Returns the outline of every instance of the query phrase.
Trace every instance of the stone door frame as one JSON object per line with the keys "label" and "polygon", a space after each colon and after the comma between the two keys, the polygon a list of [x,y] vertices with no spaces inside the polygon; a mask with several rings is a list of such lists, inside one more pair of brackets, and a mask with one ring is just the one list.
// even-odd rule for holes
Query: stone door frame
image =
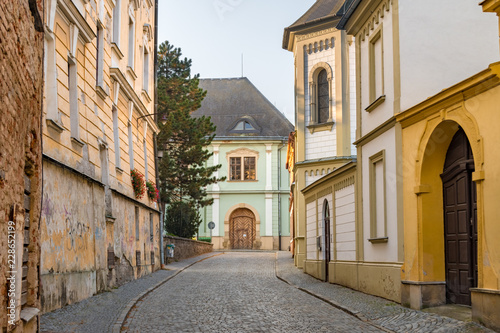
{"label": "stone door frame", "polygon": [[262,243],[260,233],[260,227],[261,221],[260,216],[257,210],[252,206],[244,203],[240,203],[233,206],[228,209],[225,215],[224,220],[224,232],[223,249],[231,249],[232,247],[230,240],[230,220],[232,213],[236,210],[241,208],[245,208],[249,210],[254,214],[255,220],[255,239],[253,243],[253,249],[260,249]]}

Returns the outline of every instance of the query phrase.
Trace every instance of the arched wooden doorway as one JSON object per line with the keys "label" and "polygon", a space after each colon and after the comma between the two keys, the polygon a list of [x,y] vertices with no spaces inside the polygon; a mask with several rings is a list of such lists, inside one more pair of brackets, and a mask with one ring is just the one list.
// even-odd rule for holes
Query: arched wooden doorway
{"label": "arched wooden doorway", "polygon": [[256,235],[256,222],[255,217],[252,211],[246,208],[238,208],[231,213],[230,220],[230,243],[232,249],[252,249],[253,247]]}
{"label": "arched wooden doorway", "polygon": [[324,199],[323,209],[323,213],[324,235],[324,241],[325,247],[324,245],[325,252],[324,256],[325,260],[325,281],[329,282],[329,266],[331,250],[330,245],[330,211],[329,207],[328,200]]}
{"label": "arched wooden doorway", "polygon": [[477,287],[478,276],[477,257],[477,205],[476,184],[472,180],[472,173],[474,169],[474,159],[468,139],[464,131],[460,128],[453,138],[447,152],[443,172],[441,176],[443,184],[445,254],[446,298],[447,303],[471,305],[471,297],[470,288]]}

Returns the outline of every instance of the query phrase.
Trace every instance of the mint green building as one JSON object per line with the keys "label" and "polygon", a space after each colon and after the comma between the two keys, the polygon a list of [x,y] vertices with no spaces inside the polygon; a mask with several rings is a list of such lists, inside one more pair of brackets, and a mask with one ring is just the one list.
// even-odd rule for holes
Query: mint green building
{"label": "mint green building", "polygon": [[287,249],[290,240],[289,193],[289,174],[285,167],[286,159],[286,145],[289,133],[293,130],[293,125],[260,92],[246,77],[233,79],[200,79],[200,87],[208,91],[200,109],[195,112],[192,116],[210,116],[212,121],[217,127],[216,136],[209,148],[214,154],[208,162],[213,165],[222,164],[217,177],[226,176],[226,181],[210,186],[207,191],[214,200],[213,205],[204,208],[201,212],[203,221],[199,229],[199,236],[210,236],[209,222],[215,222],[215,227],[212,231],[212,241],[215,249]]}

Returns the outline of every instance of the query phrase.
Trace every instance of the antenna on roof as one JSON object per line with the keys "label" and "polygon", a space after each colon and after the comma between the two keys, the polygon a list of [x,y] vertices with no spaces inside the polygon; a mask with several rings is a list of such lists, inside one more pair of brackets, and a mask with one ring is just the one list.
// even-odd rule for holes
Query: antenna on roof
{"label": "antenna on roof", "polygon": [[243,79],[244,75],[244,69],[243,56],[243,52],[241,55],[241,76]]}

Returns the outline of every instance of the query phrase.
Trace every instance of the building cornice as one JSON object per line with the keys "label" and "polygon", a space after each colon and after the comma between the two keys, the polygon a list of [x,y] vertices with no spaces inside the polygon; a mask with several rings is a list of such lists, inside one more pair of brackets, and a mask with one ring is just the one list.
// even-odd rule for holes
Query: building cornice
{"label": "building cornice", "polygon": [[280,142],[287,141],[289,137],[273,136],[217,136],[211,141],[214,142],[229,143],[232,141],[250,141],[248,142],[255,141],[263,141],[276,142],[276,141]]}
{"label": "building cornice", "polygon": [[58,6],[67,19],[72,23],[76,25],[80,31],[82,38],[85,43],[90,43],[96,37],[96,33],[88,23],[86,19],[82,16],[80,12],[73,2],[69,0],[58,0]]}
{"label": "building cornice", "polygon": [[367,134],[363,136],[359,139],[354,142],[353,141],[353,145],[357,146],[363,145],[371,141],[379,136],[384,133],[391,128],[395,126],[396,122],[396,118],[397,117],[393,116],[383,123],[371,131]]}
{"label": "building cornice", "polygon": [[334,14],[330,16],[318,19],[296,26],[292,27],[288,27],[284,29],[284,34],[282,46],[283,49],[293,52],[294,47],[297,42],[307,39],[319,36],[323,34],[330,33],[337,30],[335,27],[340,18]]}
{"label": "building cornice", "polygon": [[365,1],[361,0],[357,0],[352,5],[348,12],[346,13],[337,26],[337,28],[345,30],[349,34],[357,36],[360,31],[365,30],[363,37],[370,31],[370,27],[373,27],[375,22],[377,22],[385,16],[385,12],[389,11],[393,0],[369,0]]}
{"label": "building cornice", "polygon": [[498,16],[499,14],[500,16],[500,0],[486,0],[478,4],[482,6],[484,12],[496,12]]}
{"label": "building cornice", "polygon": [[[336,177],[342,176],[348,173],[353,173],[353,177],[356,170],[357,162],[353,160],[338,168],[334,170],[328,174],[317,180],[300,191],[305,195],[321,186],[326,182]],[[344,186],[342,187],[348,186],[354,184],[354,179],[353,179],[340,185]],[[334,190],[342,189],[338,187]]]}
{"label": "building cornice", "polygon": [[500,62],[492,64],[486,69],[473,76],[466,79],[453,86],[446,89],[418,104],[402,112],[396,116],[396,120],[401,123],[403,128],[407,127],[424,119],[430,115],[440,111],[484,92],[496,86],[500,85]]}

